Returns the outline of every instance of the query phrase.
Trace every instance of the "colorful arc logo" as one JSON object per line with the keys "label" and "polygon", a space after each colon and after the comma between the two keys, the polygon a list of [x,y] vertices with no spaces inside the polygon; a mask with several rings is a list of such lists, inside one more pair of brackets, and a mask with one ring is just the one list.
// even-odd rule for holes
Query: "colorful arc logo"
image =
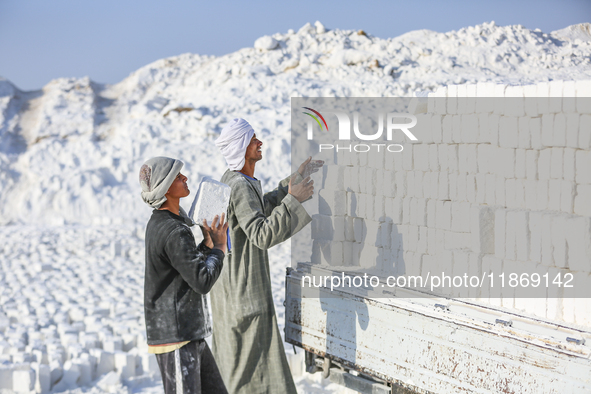
{"label": "colorful arc logo", "polygon": [[322,115],[317,111],[311,108],[307,107],[301,107],[308,110],[312,112],[317,115],[318,115],[318,117],[312,114],[307,112],[302,112],[305,114],[313,118],[319,125],[321,129],[322,131],[323,129],[323,127],[318,118],[319,116],[324,124],[328,132],[328,127],[326,122]]}

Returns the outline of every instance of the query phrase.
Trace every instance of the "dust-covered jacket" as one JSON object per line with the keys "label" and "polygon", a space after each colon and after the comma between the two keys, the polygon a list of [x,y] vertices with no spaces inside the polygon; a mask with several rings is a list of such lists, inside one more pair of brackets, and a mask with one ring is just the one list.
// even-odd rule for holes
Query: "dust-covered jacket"
{"label": "dust-covered jacket", "polygon": [[197,247],[192,231],[187,223],[191,223],[182,210],[182,217],[167,210],[154,210],[146,228],[145,246],[145,255],[146,261],[144,291],[144,305],[147,336],[149,345],[155,345],[202,339],[210,335],[212,330],[206,296],[218,278],[222,269],[224,254],[221,250],[209,248],[202,243]]}
{"label": "dust-covered jacket", "polygon": [[[216,286],[212,289],[211,296],[214,330],[212,341],[214,356],[229,393],[237,394],[266,393],[296,394],[296,389],[288,365],[281,336],[277,324],[274,306],[267,249],[288,239],[311,221],[310,216],[296,198],[288,193],[289,177],[280,182],[279,187],[264,195],[259,181],[245,176],[239,172],[227,171],[220,180],[232,187],[227,216],[231,243],[231,250],[226,258],[225,267]],[[294,184],[303,180],[297,172]]]}

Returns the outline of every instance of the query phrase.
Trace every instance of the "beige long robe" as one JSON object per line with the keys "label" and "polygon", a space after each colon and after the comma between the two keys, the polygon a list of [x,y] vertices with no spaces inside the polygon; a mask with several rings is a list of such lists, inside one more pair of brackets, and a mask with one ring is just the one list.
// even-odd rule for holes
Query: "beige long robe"
{"label": "beige long robe", "polygon": [[[297,393],[286,358],[281,336],[277,324],[272,294],[269,264],[267,249],[288,239],[312,220],[302,206],[288,191],[289,178],[281,181],[277,189],[263,195],[260,181],[249,179],[240,173],[227,170],[221,180],[232,188],[227,217],[229,222],[231,249],[225,260],[223,270],[211,293],[214,328],[212,343],[213,353],[229,393],[236,394],[254,394],[263,393],[272,394]],[[296,182],[302,181],[298,173]]]}

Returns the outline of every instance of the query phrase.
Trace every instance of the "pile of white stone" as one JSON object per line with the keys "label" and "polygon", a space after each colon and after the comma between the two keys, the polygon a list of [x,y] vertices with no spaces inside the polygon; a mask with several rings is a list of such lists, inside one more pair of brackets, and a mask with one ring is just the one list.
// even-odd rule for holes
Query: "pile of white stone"
{"label": "pile of white stone", "polygon": [[68,227],[42,230],[30,227],[4,227],[0,229],[3,242],[0,258],[0,388],[20,392],[59,392],[80,387],[96,386],[104,390],[111,390],[122,386],[137,387],[157,381],[160,373],[154,356],[148,354],[143,319],[143,241],[135,235],[139,232],[133,228],[96,228]]}

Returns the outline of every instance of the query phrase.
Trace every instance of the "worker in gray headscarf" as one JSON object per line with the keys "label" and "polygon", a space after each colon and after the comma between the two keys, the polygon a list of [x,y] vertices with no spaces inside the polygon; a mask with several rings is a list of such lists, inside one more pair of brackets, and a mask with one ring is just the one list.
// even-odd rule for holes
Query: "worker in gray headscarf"
{"label": "worker in gray headscarf", "polygon": [[202,224],[203,242],[197,245],[189,225],[193,225],[180,206],[180,199],[189,195],[190,191],[187,185],[187,178],[180,171],[183,166],[182,161],[166,157],[155,157],[145,161],[140,170],[141,195],[144,201],[154,209],[146,228],[145,245],[146,264],[145,268],[144,299],[145,319],[149,353],[155,354],[161,373],[165,394],[223,394],[227,392],[212,354],[205,340],[212,330],[206,295],[217,280],[222,269],[227,239],[227,226],[222,212],[220,221],[216,215],[210,228],[205,220]]}
{"label": "worker in gray headscarf", "polygon": [[264,194],[259,180],[254,177],[255,164],[262,159],[262,143],[257,137],[252,127],[243,119],[235,119],[222,130],[216,144],[224,156],[229,167],[220,181],[227,184],[232,188],[227,216],[229,227],[229,242],[231,249],[226,259],[226,266],[211,294],[214,329],[212,342],[214,355],[228,391],[234,394],[266,393],[271,394],[297,393],[287,361],[281,336],[277,324],[273,299],[267,249],[288,239],[312,220],[301,204],[313,195],[313,183],[308,176],[319,169],[323,162],[309,159],[303,163],[298,172],[283,180],[275,190]]}

